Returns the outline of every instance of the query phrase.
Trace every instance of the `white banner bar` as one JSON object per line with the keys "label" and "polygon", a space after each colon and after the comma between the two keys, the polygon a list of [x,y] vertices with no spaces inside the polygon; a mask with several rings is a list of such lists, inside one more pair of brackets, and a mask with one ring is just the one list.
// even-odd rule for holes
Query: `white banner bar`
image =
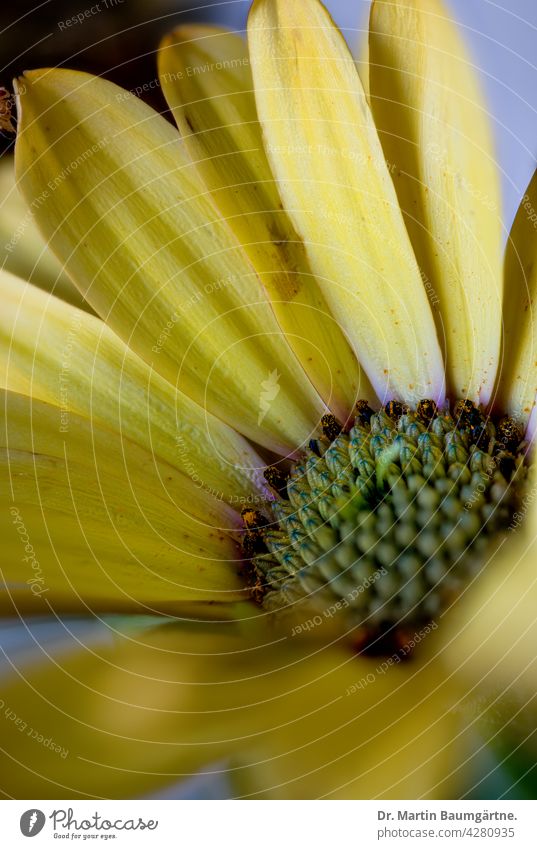
{"label": "white banner bar", "polygon": [[360,849],[402,847],[475,847],[537,847],[536,824],[537,802],[527,801],[497,802],[436,801],[432,802],[400,801],[381,802],[365,801],[157,801],[0,801],[1,846],[10,847],[29,846],[29,840],[35,837],[35,848],[70,844],[124,847],[195,847],[201,849],[288,849],[295,846],[310,849],[336,849],[340,846]]}

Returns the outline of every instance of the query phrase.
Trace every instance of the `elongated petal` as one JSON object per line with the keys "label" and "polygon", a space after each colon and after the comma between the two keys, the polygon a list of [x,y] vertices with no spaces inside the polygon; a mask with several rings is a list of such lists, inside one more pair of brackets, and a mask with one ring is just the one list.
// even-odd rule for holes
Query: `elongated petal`
{"label": "elongated petal", "polygon": [[35,224],[33,209],[26,204],[15,184],[14,162],[12,157],[5,155],[0,158],[0,243],[2,247],[0,254],[0,267],[31,282],[82,309],[91,309],[65,273],[61,264],[48,248]]}
{"label": "elongated petal", "polygon": [[0,272],[0,288],[2,307],[0,314],[0,385],[59,406],[58,425],[68,430],[71,411],[108,427],[156,455],[180,471],[190,483],[189,509],[204,518],[208,495],[239,504],[242,497],[262,492],[260,481],[262,462],[245,440],[220,421],[207,413],[154,372],[99,320],[19,280],[6,272]]}
{"label": "elongated petal", "polygon": [[196,519],[185,510],[185,478],[173,468],[154,460],[151,454],[100,425],[71,414],[68,429],[60,433],[58,409],[23,395],[2,392],[1,399],[5,414],[5,428],[0,435],[0,494],[4,551],[2,567],[2,607],[9,600],[19,609],[32,608],[36,597],[53,608],[70,609],[144,609],[144,605],[173,610],[175,603],[187,600],[232,601],[240,597],[244,584],[239,578],[239,549],[231,537],[233,517],[213,510],[213,519],[228,524],[220,529]]}
{"label": "elongated petal", "polygon": [[247,48],[243,39],[234,33],[214,27],[197,25],[182,27],[164,39],[159,54],[159,71],[162,88],[190,153],[217,206],[242,245],[268,292],[276,315],[303,367],[325,402],[344,421],[359,397],[374,398],[374,394],[343,334],[333,317],[308,264],[304,246],[283,209],[263,147],[261,128],[258,122]]}
{"label": "elongated petal", "polygon": [[[42,457],[88,467],[98,484],[98,478],[125,476],[125,484],[135,493],[141,490],[142,494],[152,492],[161,505],[164,515],[171,510],[165,521],[175,525],[180,524],[183,514],[190,523],[195,516],[200,527],[211,526],[222,531],[235,530],[238,525],[238,512],[227,503],[210,496],[206,491],[192,486],[192,481],[173,465],[158,458],[148,446],[140,446],[125,436],[111,429],[108,422],[89,419],[28,396],[0,389],[0,404],[3,409],[4,428],[0,435],[0,447],[10,451],[36,454],[36,462]],[[162,500],[169,502],[167,508],[162,505]],[[96,484],[95,493],[100,489]]]}
{"label": "elongated petal", "polygon": [[375,120],[427,290],[433,303],[438,332],[445,349],[448,389],[454,397],[468,397],[486,404],[490,399],[499,358],[502,306],[501,267],[501,210],[499,178],[488,117],[476,73],[456,27],[441,0],[374,0],[371,11],[370,32],[370,78],[371,104]]}
{"label": "elongated petal", "polygon": [[249,19],[249,40],[259,117],[266,137],[268,157],[293,224],[306,243],[311,266],[337,319],[345,330],[380,398],[399,396],[413,403],[422,397],[443,396],[443,366],[432,315],[366,98],[354,63],[341,36],[318,0],[290,3],[279,0],[255,0]]}
{"label": "elongated petal", "polygon": [[[99,78],[72,71],[29,71],[20,86],[20,131],[15,152],[19,184],[28,202],[45,193],[35,217],[51,246],[89,302],[126,343],[174,385],[248,436],[278,451],[294,450],[308,435],[325,409],[283,337],[259,280],[225,222],[221,220],[201,184],[176,131],[164,119],[131,94]],[[262,385],[270,380],[270,392]]]}
{"label": "elongated petal", "polygon": [[459,755],[458,715],[452,710],[457,692],[442,680],[442,668],[419,664],[404,668],[395,664],[378,673],[376,660],[357,659],[347,650],[316,647],[310,654],[306,646],[286,641],[275,645],[264,630],[256,642],[237,638],[228,625],[209,632],[170,626],[115,642],[114,648],[92,648],[56,662],[47,660],[40,669],[24,670],[24,677],[4,689],[3,697],[13,710],[69,752],[64,758],[36,745],[29,734],[15,734],[5,721],[0,724],[0,745],[6,751],[10,768],[3,771],[3,789],[17,798],[21,793],[38,798],[65,796],[124,796],[141,795],[154,785],[163,784],[224,757],[233,758],[229,776],[241,795],[284,798],[346,797],[350,798],[440,796],[454,791],[452,770]]}
{"label": "elongated petal", "polygon": [[535,311],[537,302],[537,171],[533,177],[522,200],[513,224],[506,249],[504,272],[506,297],[504,327],[505,341],[499,387],[499,402],[503,409],[526,425],[532,418],[531,438],[535,436],[535,406],[537,391],[537,322]]}

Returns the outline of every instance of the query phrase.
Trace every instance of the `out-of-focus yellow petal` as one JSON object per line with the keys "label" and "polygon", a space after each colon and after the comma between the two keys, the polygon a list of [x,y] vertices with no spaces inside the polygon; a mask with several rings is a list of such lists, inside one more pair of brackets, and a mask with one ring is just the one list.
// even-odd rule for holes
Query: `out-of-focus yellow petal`
{"label": "out-of-focus yellow petal", "polygon": [[253,439],[279,451],[294,450],[310,433],[325,409],[283,336],[259,279],[224,220],[220,219],[185,151],[178,133],[166,120],[133,95],[102,79],[67,70],[29,71],[19,84],[19,132],[16,148],[16,168],[19,184],[28,203],[45,190],[47,196],[35,213],[40,228],[87,300],[115,331],[159,373],[201,405]]}
{"label": "out-of-focus yellow petal", "polygon": [[535,504],[537,487],[535,477],[521,508],[515,515],[505,541],[492,557],[486,573],[468,592],[463,604],[457,607],[446,623],[453,637],[446,647],[446,657],[454,674],[465,684],[466,693],[461,705],[465,718],[479,724],[481,736],[496,746],[502,740],[512,743],[509,751],[533,751],[532,760],[537,752],[535,721],[537,705],[537,659],[535,648],[537,641],[537,526]]}
{"label": "out-of-focus yellow petal", "polygon": [[456,27],[441,0],[374,0],[371,11],[370,32],[370,89],[372,110],[408,229],[434,311],[438,332],[445,349],[448,389],[452,395],[489,403],[499,358],[502,306],[501,267],[501,210],[498,169],[494,154],[490,125],[475,71]]}
{"label": "out-of-focus yellow petal", "polygon": [[[286,659],[282,649],[278,679],[286,689],[282,710],[276,713],[285,720],[269,732],[269,738],[238,754],[238,761],[246,770],[239,784],[242,795],[283,798],[405,798],[449,796],[464,778],[460,763],[465,740],[456,709],[459,697],[457,681],[447,675],[444,663],[437,662],[436,649],[438,642],[431,631],[422,639],[431,641],[409,663],[400,663],[393,657],[371,659],[313,646],[307,640],[299,663]],[[263,722],[261,713],[256,723]],[[284,651],[293,652],[290,645]],[[247,782],[255,782],[249,789]]]}
{"label": "out-of-focus yellow petal", "polygon": [[203,518],[208,495],[239,505],[240,499],[263,492],[261,480],[262,461],[246,441],[218,419],[206,412],[153,371],[98,319],[51,296],[5,272],[0,272],[0,386],[52,403],[60,408],[58,424],[69,426],[69,412],[77,413],[90,420],[116,431],[176,468],[191,482],[189,508]]}
{"label": "out-of-focus yellow petal", "polygon": [[448,657],[454,675],[466,685],[461,707],[464,719],[477,725],[482,740],[509,757],[520,758],[520,764],[527,758],[529,768],[537,755],[536,718],[537,712],[537,659],[535,653],[537,634],[537,573],[535,567],[537,556],[534,525],[530,535],[524,535],[519,544],[508,541],[490,566],[490,572],[468,597],[466,602],[451,622],[453,637],[447,642]]}
{"label": "out-of-focus yellow petal", "polygon": [[499,378],[499,403],[504,410],[525,424],[530,423],[531,437],[535,432],[535,405],[537,390],[537,318],[535,314],[537,290],[537,171],[533,177],[522,200],[513,224],[506,249],[504,272],[505,282],[504,340],[504,358]]}
{"label": "out-of-focus yellow petal", "polygon": [[444,378],[442,360],[432,314],[367,101],[353,60],[342,37],[318,0],[290,3],[285,0],[255,0],[249,18],[249,42],[258,113],[266,139],[266,150],[284,203],[296,229],[306,243],[309,259],[330,307],[346,333],[380,398],[401,397],[412,403],[423,397],[442,398]]}
{"label": "out-of-focus yellow petal", "polygon": [[[66,656],[43,656],[41,663],[13,675],[10,683],[4,683],[0,719],[0,737],[3,793],[14,798],[55,798],[59,796],[109,798],[135,797],[197,769],[204,761],[206,749],[184,735],[181,729],[182,712],[188,709],[188,701],[181,680],[189,660],[164,630],[142,644],[135,637],[115,639],[107,644],[92,643]],[[189,635],[187,631],[182,649],[187,653]],[[9,720],[20,715],[22,721],[17,726]]]}
{"label": "out-of-focus yellow petal", "polygon": [[459,715],[453,708],[458,698],[442,667],[415,660],[405,665],[389,664],[379,672],[381,661],[358,659],[347,650],[304,645],[288,639],[275,644],[265,630],[255,642],[234,636],[232,627],[220,625],[207,632],[170,626],[115,642],[114,648],[92,648],[55,662],[50,660],[4,689],[3,697],[13,710],[69,752],[64,759],[36,744],[26,733],[16,734],[7,722],[0,722],[0,745],[8,754],[10,768],[3,771],[4,791],[16,797],[58,798],[61,787],[70,798],[83,794],[120,797],[142,794],[156,784],[170,782],[202,765],[231,757],[229,776],[242,795],[287,798],[344,797],[359,798],[384,797],[396,798],[445,797],[453,793],[460,750]]}
{"label": "out-of-focus yellow petal", "polygon": [[237,237],[263,282],[279,321],[294,351],[320,395],[337,416],[346,420],[358,397],[374,398],[374,394],[343,334],[333,317],[308,264],[304,247],[281,204],[264,150],[260,126],[258,122],[246,44],[240,36],[213,26],[193,25],[179,28],[164,39],[159,54],[159,71],[162,88],[193,160],[216,205]]}
{"label": "out-of-focus yellow petal", "polygon": [[[65,273],[61,264],[47,247],[35,224],[33,207],[28,207],[17,189],[15,182],[14,162],[11,156],[5,155],[0,158],[0,266],[14,274],[31,282],[41,288],[80,308],[90,310],[89,306]],[[36,198],[35,207],[40,202]]]}
{"label": "out-of-focus yellow petal", "polygon": [[150,453],[100,425],[70,414],[68,427],[60,425],[59,409],[21,395],[2,392],[1,399],[5,415],[5,428],[0,435],[0,489],[2,536],[4,544],[2,597],[25,609],[25,600],[37,597],[54,607],[56,600],[63,609],[83,607],[128,608],[165,603],[165,609],[173,610],[174,603],[188,600],[233,601],[240,597],[245,582],[239,578],[239,547],[231,538],[233,518],[228,507],[218,516],[215,502],[212,518],[220,527],[192,517],[185,502],[185,478],[173,468],[154,460]]}

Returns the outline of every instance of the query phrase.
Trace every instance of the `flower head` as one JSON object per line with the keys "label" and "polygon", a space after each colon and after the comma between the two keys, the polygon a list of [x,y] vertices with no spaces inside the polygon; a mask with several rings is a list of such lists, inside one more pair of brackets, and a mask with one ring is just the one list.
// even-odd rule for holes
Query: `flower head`
{"label": "flower head", "polygon": [[[5,703],[40,724],[65,756],[44,745],[36,755],[31,736],[2,741],[12,759],[7,792],[37,795],[133,795],[226,757],[238,794],[286,796],[439,796],[457,792],[465,772],[460,753],[472,745],[468,731],[480,713],[464,695],[480,667],[486,704],[496,701],[490,672],[497,660],[483,621],[483,598],[505,621],[511,663],[501,663],[501,685],[523,701],[532,675],[517,689],[512,685],[526,655],[511,638],[513,618],[497,594],[502,548],[516,561],[527,541],[511,533],[530,503],[529,454],[534,434],[537,375],[531,308],[535,290],[534,235],[526,206],[537,199],[532,182],[514,224],[502,269],[498,178],[487,118],[467,53],[439,0],[375,0],[372,5],[368,78],[362,82],[342,37],[318,0],[255,0],[249,16],[248,40],[214,27],[183,27],[164,39],[159,55],[159,80],[180,132],[130,93],[94,76],[66,70],[29,71],[17,84],[19,122],[15,161],[19,186],[46,241],[97,317],[2,272],[4,310],[0,319],[6,423],[4,451],[9,559],[0,603],[4,611],[157,614],[164,624],[150,630],[124,629],[114,646],[98,644],[29,672],[30,687],[12,682]],[[525,561],[512,580],[525,587]]]}

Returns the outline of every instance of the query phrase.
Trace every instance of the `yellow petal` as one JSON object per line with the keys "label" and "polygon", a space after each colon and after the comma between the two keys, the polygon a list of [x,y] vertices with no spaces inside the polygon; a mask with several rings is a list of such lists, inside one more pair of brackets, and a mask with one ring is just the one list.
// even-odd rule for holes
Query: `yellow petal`
{"label": "yellow petal", "polygon": [[535,405],[537,389],[537,321],[535,316],[537,289],[537,171],[529,184],[514,221],[506,249],[504,273],[505,281],[504,358],[500,375],[499,392],[499,403],[503,409],[526,425],[530,421],[530,437],[535,435]]}
{"label": "yellow petal", "polygon": [[[279,451],[294,450],[318,422],[324,408],[289,347],[275,319],[261,283],[224,220],[219,218],[199,179],[177,133],[167,121],[134,96],[104,80],[74,71],[29,71],[20,86],[20,130],[15,151],[18,182],[28,202],[45,192],[45,197],[35,214],[38,224],[69,273],[92,306],[120,336],[158,372],[200,404],[253,439]],[[271,391],[266,394],[262,383],[271,380]]]}
{"label": "yellow petal", "polygon": [[208,498],[217,498],[239,505],[244,497],[262,495],[261,470],[264,464],[246,441],[219,420],[207,413],[154,372],[97,318],[75,308],[4,272],[0,272],[0,384],[16,392],[31,395],[59,407],[58,426],[68,429],[71,411],[114,430],[178,469],[190,485],[189,508],[203,518]]}
{"label": "yellow petal", "polygon": [[[206,751],[181,734],[180,721],[187,702],[182,688],[183,657],[165,628],[154,638],[122,638],[98,642],[92,641],[77,651],[55,657],[44,653],[40,663],[26,669],[3,687],[1,707],[0,737],[2,749],[3,792],[15,797],[56,798],[64,795],[70,798],[133,798],[198,770]],[[189,635],[187,631],[183,648],[187,651]]]}
{"label": "yellow petal", "polygon": [[[238,512],[224,501],[213,498],[207,492],[192,485],[192,481],[173,465],[159,459],[149,446],[141,447],[123,435],[109,428],[109,422],[86,418],[28,396],[0,389],[0,397],[5,414],[4,430],[0,435],[0,446],[10,451],[30,453],[60,461],[89,466],[94,477],[120,474],[127,476],[132,491],[154,492],[155,498],[166,501],[167,505],[160,504],[160,508],[168,523],[179,524],[185,514],[189,523],[194,516],[200,527],[210,526],[227,531],[238,527]],[[93,432],[100,434],[98,441],[92,437]]]}
{"label": "yellow petal", "polygon": [[40,203],[37,198],[32,206],[28,206],[20,194],[15,183],[15,175],[13,158],[4,154],[0,159],[0,244],[2,248],[0,254],[0,267],[28,281],[80,308],[90,310],[90,308],[64,271],[62,265],[50,251],[38,230],[34,220],[34,209]]}
{"label": "yellow petal", "polygon": [[514,741],[512,747],[530,747],[534,758],[537,751],[535,736],[535,713],[537,705],[537,659],[535,648],[537,641],[537,514],[535,509],[536,479],[514,518],[506,539],[491,555],[487,571],[466,594],[465,598],[446,623],[454,637],[446,648],[446,658],[457,676],[467,683],[467,696],[462,705],[466,716],[480,724],[482,736],[498,744],[498,732]]}
{"label": "yellow petal", "polygon": [[[70,752],[65,758],[35,744],[24,730],[16,734],[7,722],[0,723],[0,746],[7,752],[10,768],[4,772],[3,789],[15,797],[58,798],[61,787],[69,798],[83,794],[122,798],[147,792],[153,785],[168,783],[202,765],[230,756],[233,762],[228,774],[242,795],[283,798],[444,797],[456,791],[457,758],[462,758],[458,725],[461,716],[452,710],[457,692],[442,680],[443,668],[412,662],[378,671],[379,661],[358,659],[345,649],[304,646],[287,640],[274,645],[265,631],[256,642],[236,636],[228,625],[204,629],[168,627],[116,640],[113,648],[94,646],[57,661],[44,659],[41,669],[24,670],[24,676],[4,688],[3,697],[10,709]],[[372,683],[358,687],[368,675]]]}
{"label": "yellow petal", "polygon": [[0,500],[2,504],[2,537],[4,544],[2,602],[24,609],[35,597],[54,608],[57,603],[62,609],[126,609],[173,610],[176,603],[191,600],[229,602],[241,597],[244,581],[239,578],[239,549],[231,537],[233,516],[213,509],[213,520],[220,522],[220,528],[192,517],[185,509],[184,477],[164,463],[153,460],[152,454],[96,423],[71,414],[67,432],[59,433],[58,409],[23,395],[1,392],[6,426],[0,437]]}
{"label": "yellow petal", "polygon": [[267,290],[276,315],[302,365],[321,396],[337,416],[345,421],[359,396],[374,400],[374,394],[343,334],[332,315],[308,264],[304,247],[281,204],[264,150],[260,126],[258,122],[246,44],[240,36],[213,26],[193,25],[180,28],[164,39],[159,54],[159,72],[162,88],[190,154],[218,208],[239,240]]}
{"label": "yellow petal", "polygon": [[351,55],[326,11],[317,0],[290,3],[279,0],[255,0],[249,18],[249,42],[258,113],[266,139],[266,150],[284,202],[296,229],[306,243],[310,262],[332,311],[345,331],[380,398],[399,396],[413,403],[423,397],[443,397],[443,366],[433,318],[368,105]]}
{"label": "yellow petal", "polygon": [[441,0],[374,0],[371,11],[370,32],[370,74],[371,106],[407,226],[434,310],[438,333],[445,351],[448,391],[455,397],[467,397],[485,404],[490,400],[499,358],[502,306],[501,273],[501,245],[502,241],[499,172],[495,158],[489,121],[475,70],[456,27]]}

